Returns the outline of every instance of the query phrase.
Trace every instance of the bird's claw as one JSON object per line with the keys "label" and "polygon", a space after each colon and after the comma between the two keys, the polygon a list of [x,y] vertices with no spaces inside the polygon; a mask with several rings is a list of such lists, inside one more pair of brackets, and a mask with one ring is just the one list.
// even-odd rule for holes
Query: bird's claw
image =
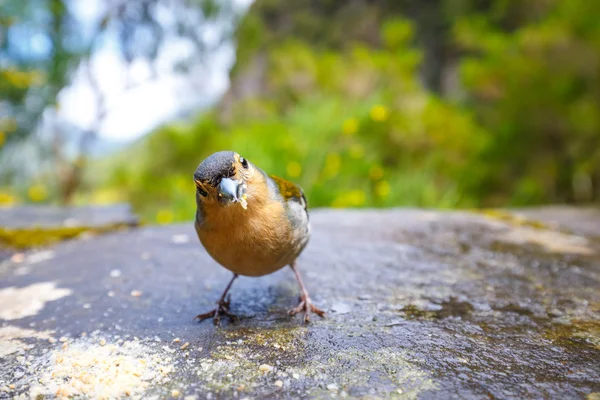
{"label": "bird's claw", "polygon": [[220,326],[221,315],[226,315],[232,322],[236,322],[240,319],[237,316],[229,312],[230,306],[230,296],[228,296],[227,300],[221,300],[217,302],[217,307],[209,312],[197,315],[195,318],[200,322],[213,317],[213,322],[215,326]]}
{"label": "bird's claw", "polygon": [[292,316],[302,312],[305,314],[303,320],[305,324],[310,322],[310,312],[314,313],[323,318],[325,318],[325,312],[321,310],[312,304],[312,302],[309,297],[301,297],[300,302],[297,306],[287,313]]}

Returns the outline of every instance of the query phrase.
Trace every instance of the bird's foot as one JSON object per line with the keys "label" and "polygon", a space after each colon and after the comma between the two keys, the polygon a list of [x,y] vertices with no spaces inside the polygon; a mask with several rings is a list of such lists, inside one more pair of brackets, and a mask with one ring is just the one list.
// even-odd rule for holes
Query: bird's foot
{"label": "bird's foot", "polygon": [[310,322],[310,316],[311,312],[314,313],[323,318],[325,318],[325,312],[321,310],[312,304],[312,302],[308,296],[304,296],[300,298],[300,302],[297,307],[294,308],[287,313],[292,316],[301,312],[304,313],[304,323]]}
{"label": "bird's foot", "polygon": [[239,320],[237,316],[229,312],[230,306],[230,296],[225,300],[221,300],[217,302],[217,307],[213,310],[204,314],[200,314],[195,317],[200,322],[213,317],[213,322],[215,326],[220,326],[221,316],[225,316],[229,318],[232,322],[236,322]]}

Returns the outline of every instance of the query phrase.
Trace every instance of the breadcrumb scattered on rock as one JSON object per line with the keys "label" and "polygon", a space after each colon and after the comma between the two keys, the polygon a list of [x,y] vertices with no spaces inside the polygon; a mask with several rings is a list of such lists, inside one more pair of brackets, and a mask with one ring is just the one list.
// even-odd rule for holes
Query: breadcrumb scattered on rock
{"label": "breadcrumb scattered on rock", "polygon": [[30,386],[29,395],[33,398],[39,397],[90,398],[105,399],[141,395],[147,388],[163,385],[171,378],[167,377],[175,370],[171,364],[152,348],[139,341],[133,340],[111,343],[94,335],[90,337],[72,340],[67,348],[60,347],[33,361],[37,376]]}
{"label": "breadcrumb scattered on rock", "polygon": [[273,371],[274,369],[274,367],[270,365],[266,364],[263,364],[259,366],[259,370],[264,373],[269,373]]}
{"label": "breadcrumb scattered on rock", "polygon": [[339,388],[337,384],[336,383],[332,383],[327,385],[327,389],[330,391],[338,391]]}

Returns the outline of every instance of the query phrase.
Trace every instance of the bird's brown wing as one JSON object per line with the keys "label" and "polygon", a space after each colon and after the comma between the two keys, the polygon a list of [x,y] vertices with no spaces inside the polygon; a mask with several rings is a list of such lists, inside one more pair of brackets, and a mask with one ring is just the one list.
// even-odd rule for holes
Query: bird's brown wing
{"label": "bird's brown wing", "polygon": [[306,210],[307,206],[306,198],[301,188],[297,185],[291,182],[279,177],[273,175],[269,175],[276,185],[282,197],[287,201],[291,200],[300,202]]}

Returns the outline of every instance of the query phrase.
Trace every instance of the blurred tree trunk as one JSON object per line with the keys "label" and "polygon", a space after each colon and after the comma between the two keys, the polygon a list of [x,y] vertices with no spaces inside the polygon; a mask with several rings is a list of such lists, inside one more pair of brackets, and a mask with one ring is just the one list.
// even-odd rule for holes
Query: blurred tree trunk
{"label": "blurred tree trunk", "polygon": [[424,52],[424,58],[421,69],[421,74],[422,80],[426,88],[438,94],[444,94],[443,80],[442,78],[445,72],[448,61],[449,33],[449,25],[443,12],[444,8],[444,0],[422,0],[412,5],[410,13],[415,21],[417,28],[417,38]]}

